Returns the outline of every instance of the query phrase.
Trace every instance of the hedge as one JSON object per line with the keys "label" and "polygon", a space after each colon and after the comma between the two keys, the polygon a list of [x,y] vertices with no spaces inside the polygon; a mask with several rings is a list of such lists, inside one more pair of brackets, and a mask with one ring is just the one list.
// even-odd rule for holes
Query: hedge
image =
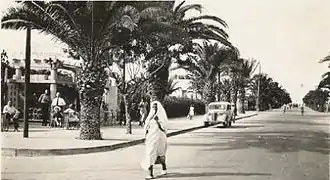
{"label": "hedge", "polygon": [[181,98],[169,96],[166,96],[163,103],[165,109],[167,113],[168,118],[181,117],[187,116],[190,107],[193,103],[194,107],[195,115],[200,114],[205,114],[205,105],[203,101],[201,100],[185,98]]}
{"label": "hedge", "polygon": [[[205,114],[205,106],[203,101],[201,100],[192,99],[186,98],[181,98],[169,96],[166,96],[164,100],[163,105],[166,111],[168,118],[183,117],[187,116],[190,107],[193,103],[194,107],[195,115],[198,115]],[[140,116],[138,107],[141,97],[139,94],[138,96],[134,97],[132,102],[128,108],[132,121],[139,121]],[[148,103],[148,112],[149,110],[150,101],[149,97],[144,97],[145,99]]]}

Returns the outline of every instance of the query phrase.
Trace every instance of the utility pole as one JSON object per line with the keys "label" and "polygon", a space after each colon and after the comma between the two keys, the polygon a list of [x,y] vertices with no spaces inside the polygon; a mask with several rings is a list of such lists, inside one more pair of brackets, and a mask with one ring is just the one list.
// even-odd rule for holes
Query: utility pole
{"label": "utility pole", "polygon": [[28,138],[28,118],[29,106],[28,101],[30,94],[30,86],[29,88],[30,82],[30,71],[31,53],[31,27],[29,26],[27,27],[26,36],[26,43],[25,62],[25,85],[24,90],[25,94],[24,107],[24,125],[23,136],[24,138]]}
{"label": "utility pole", "polygon": [[260,83],[261,79],[261,65],[259,61],[257,65],[259,66],[259,71],[258,86],[257,94],[256,105],[256,109],[258,113],[260,110],[260,85],[261,81]]}

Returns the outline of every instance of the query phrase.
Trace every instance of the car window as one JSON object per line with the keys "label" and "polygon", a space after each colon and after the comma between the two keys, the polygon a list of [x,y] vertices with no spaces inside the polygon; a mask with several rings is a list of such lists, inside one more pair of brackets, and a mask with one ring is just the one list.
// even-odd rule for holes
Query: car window
{"label": "car window", "polygon": [[218,104],[211,104],[213,105],[209,105],[209,109],[212,110],[226,110],[226,105]]}

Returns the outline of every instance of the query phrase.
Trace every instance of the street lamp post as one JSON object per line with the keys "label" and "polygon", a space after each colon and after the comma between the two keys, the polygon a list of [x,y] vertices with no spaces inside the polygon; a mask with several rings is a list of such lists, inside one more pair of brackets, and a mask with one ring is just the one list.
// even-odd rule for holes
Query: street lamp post
{"label": "street lamp post", "polygon": [[258,67],[259,65],[259,74],[258,85],[257,89],[258,87],[257,92],[256,107],[257,112],[261,111],[260,110],[260,85],[261,81],[260,83],[261,79],[261,65],[259,61],[257,65]]}
{"label": "street lamp post", "polygon": [[28,116],[29,108],[28,101],[30,94],[30,90],[29,86],[30,82],[30,70],[31,52],[31,27],[28,27],[26,32],[26,43],[25,62],[25,87],[24,92],[25,92],[24,111],[24,123],[23,136],[24,138],[28,138]]}

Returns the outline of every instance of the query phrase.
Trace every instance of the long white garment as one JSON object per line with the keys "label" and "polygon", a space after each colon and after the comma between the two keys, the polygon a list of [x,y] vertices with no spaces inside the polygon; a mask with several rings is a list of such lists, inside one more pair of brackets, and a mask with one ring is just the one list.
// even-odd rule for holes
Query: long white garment
{"label": "long white garment", "polygon": [[192,105],[189,110],[189,114],[190,116],[194,116],[194,107]]}
{"label": "long white garment", "polygon": [[[145,156],[143,160],[142,161],[141,166],[144,170],[148,170],[148,168],[152,165],[154,165],[158,156],[164,156],[166,155],[167,145],[167,138],[166,134],[168,127],[168,121],[165,109],[163,107],[160,102],[156,101],[153,101],[150,105],[150,111],[145,123],[144,129],[149,132],[146,134],[145,147]],[[159,127],[155,119],[154,119],[156,115],[158,117],[158,121],[161,127],[165,132],[162,131]],[[157,105],[157,111],[156,113],[152,106],[156,103]]]}

